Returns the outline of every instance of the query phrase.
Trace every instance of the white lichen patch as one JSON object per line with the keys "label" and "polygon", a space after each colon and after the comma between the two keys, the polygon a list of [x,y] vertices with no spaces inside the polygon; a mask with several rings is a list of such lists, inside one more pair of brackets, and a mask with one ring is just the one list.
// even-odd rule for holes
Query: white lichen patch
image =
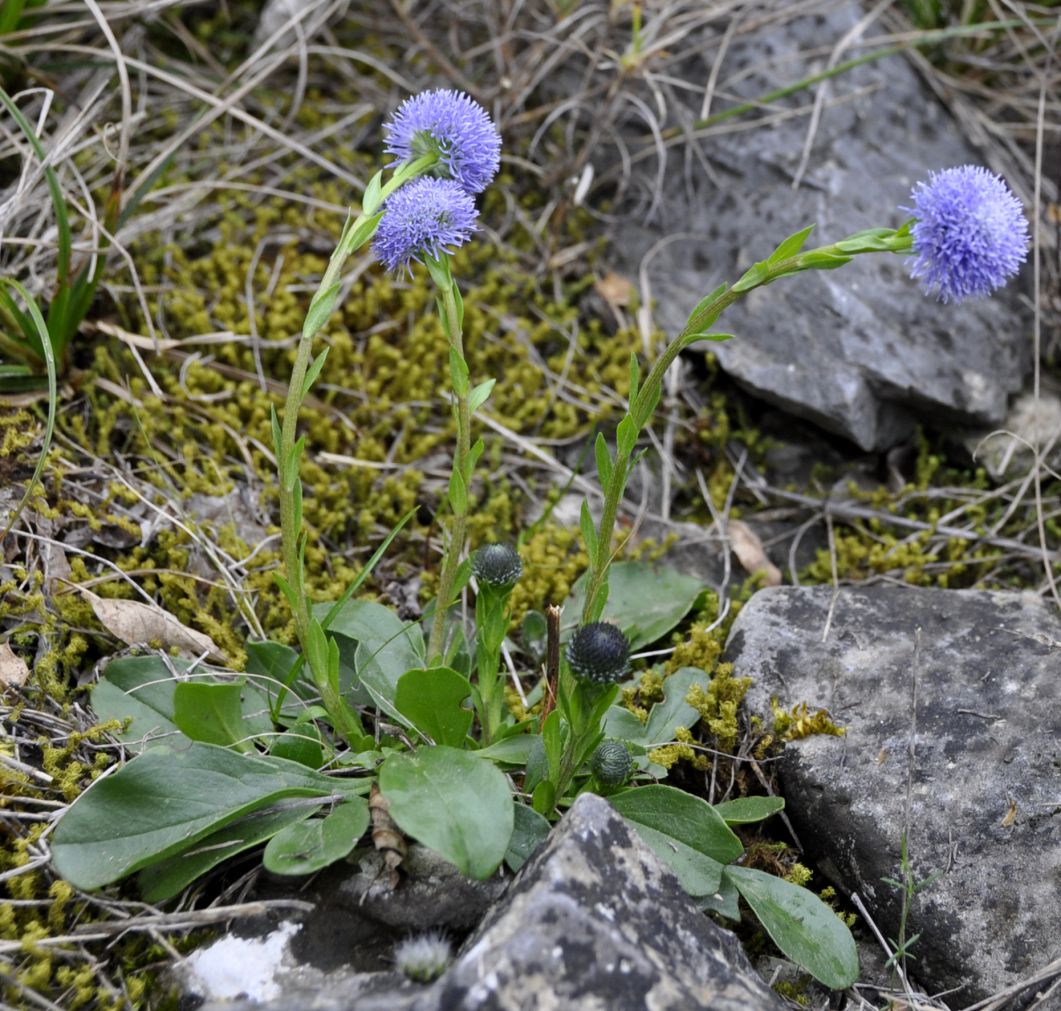
{"label": "white lichen patch", "polygon": [[243,996],[254,1001],[265,1001],[274,999],[280,995],[281,989],[276,977],[284,972],[284,957],[288,950],[290,940],[301,928],[300,924],[287,922],[265,937],[257,938],[226,937],[191,954],[178,970],[187,989],[207,1000],[224,1000]]}

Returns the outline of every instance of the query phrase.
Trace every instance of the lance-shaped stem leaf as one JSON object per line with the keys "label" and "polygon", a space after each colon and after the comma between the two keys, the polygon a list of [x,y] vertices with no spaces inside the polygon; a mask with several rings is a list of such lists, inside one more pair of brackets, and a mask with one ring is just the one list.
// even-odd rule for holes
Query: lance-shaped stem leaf
{"label": "lance-shaped stem leaf", "polygon": [[873,252],[905,253],[912,249],[909,221],[897,229],[876,228],[858,232],[839,242],[802,252],[802,248],[814,226],[807,227],[785,239],[768,258],[753,265],[732,285],[721,284],[695,307],[682,331],[670,341],[645,378],[641,381],[636,361],[632,361],[630,405],[617,430],[617,443],[614,459],[610,458],[606,449],[597,448],[597,463],[604,493],[604,504],[599,525],[594,533],[587,511],[583,513],[581,526],[590,561],[589,576],[582,619],[583,625],[599,620],[608,601],[608,570],[613,557],[612,540],[618,511],[632,467],[634,450],[639,436],[649,422],[660,399],[665,374],[681,351],[697,342],[726,340],[732,335],[713,332],[712,328],[724,310],[750,291],[784,277],[811,269],[835,269],[848,263],[855,255]]}

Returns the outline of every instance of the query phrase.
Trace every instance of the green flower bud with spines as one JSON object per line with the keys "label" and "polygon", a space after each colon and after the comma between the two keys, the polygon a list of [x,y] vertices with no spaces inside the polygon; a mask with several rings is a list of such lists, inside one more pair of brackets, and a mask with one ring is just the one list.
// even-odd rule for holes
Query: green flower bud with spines
{"label": "green flower bud with spines", "polygon": [[579,678],[601,685],[616,683],[624,678],[629,668],[630,647],[626,637],[618,627],[607,622],[595,622],[579,628],[569,641],[565,655],[573,673]]}
{"label": "green flower bud with spines", "polygon": [[503,543],[493,543],[481,546],[473,555],[471,562],[473,573],[480,584],[496,588],[512,587],[522,575],[522,563],[518,554],[511,545]]}
{"label": "green flower bud with spines", "polygon": [[633,759],[625,745],[618,741],[604,741],[595,750],[590,760],[590,770],[601,785],[613,787],[622,785],[628,779],[633,767]]}

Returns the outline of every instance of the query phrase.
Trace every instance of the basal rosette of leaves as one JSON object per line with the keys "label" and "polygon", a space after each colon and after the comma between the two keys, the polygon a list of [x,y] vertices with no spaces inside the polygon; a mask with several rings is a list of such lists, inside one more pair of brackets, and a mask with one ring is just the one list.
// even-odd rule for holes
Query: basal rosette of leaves
{"label": "basal rosette of leaves", "polygon": [[[604,502],[598,518],[585,503],[579,525],[589,565],[567,606],[578,628],[547,622],[548,654],[543,677],[510,647],[514,561],[499,580],[465,558],[485,445],[480,430],[491,399],[512,377],[477,374],[469,348],[488,337],[469,325],[454,251],[472,240],[478,212],[473,197],[497,170],[485,112],[454,91],[411,106],[388,129],[397,163],[373,176],[342,232],[299,329],[284,406],[266,405],[281,524],[280,587],[299,647],[268,640],[246,642],[246,669],[240,673],[143,656],[108,663],[91,701],[99,717],[123,721],[122,736],[134,758],[77,798],[50,836],[53,866],[77,888],[98,889],[135,873],[145,899],[162,902],[226,860],[261,845],[264,866],[276,874],[309,874],[350,854],[370,825],[369,792],[376,784],[397,827],[477,879],[521,865],[565,807],[584,789],[600,789],[705,909],[735,919],[740,895],[780,949],[826,985],[840,989],[856,981],[859,965],[850,931],[832,910],[806,889],[739,864],[745,849],[731,827],[768,818],[783,806],[774,798],[745,799],[718,806],[662,782],[668,770],[652,760],[653,750],[685,736],[703,715],[688,699],[706,697],[713,685],[706,670],[689,665],[670,672],[643,722],[619,701],[623,690],[654,672],[629,668],[630,652],[658,642],[685,618],[705,591],[698,581],[661,569],[612,566],[617,514],[643,434],[659,402],[663,376],[679,353],[697,342],[729,339],[713,329],[726,307],[756,288],[809,270],[841,268],[858,254],[913,252],[916,272],[950,298],[985,292],[1012,273],[1027,243],[1009,199],[974,172],[950,178],[945,196],[914,196],[926,219],[867,231],[806,251],[811,226],[789,237],[732,284],[721,284],[694,308],[685,327],[652,363],[628,354],[627,406],[611,444],[599,434],[593,456]],[[336,344],[329,339],[333,318],[355,311],[370,327],[377,307],[341,305],[346,261],[371,245],[389,270],[428,279],[438,308],[436,374],[446,382],[455,438],[451,472],[437,512],[444,543],[434,600],[424,623],[404,620],[383,604],[357,598],[361,587],[412,515],[395,515],[393,528],[332,601],[315,601],[308,571],[323,561],[309,541],[303,513],[309,439],[299,427],[301,409],[320,382]],[[594,758],[604,742],[615,742],[631,756],[628,777],[610,776]],[[510,660],[526,705],[518,718],[504,702]],[[475,597],[475,629],[463,627],[458,602],[465,589]],[[961,240],[982,216],[993,222],[967,243]],[[472,133],[461,158],[462,129]],[[398,354],[395,371],[412,367]]]}

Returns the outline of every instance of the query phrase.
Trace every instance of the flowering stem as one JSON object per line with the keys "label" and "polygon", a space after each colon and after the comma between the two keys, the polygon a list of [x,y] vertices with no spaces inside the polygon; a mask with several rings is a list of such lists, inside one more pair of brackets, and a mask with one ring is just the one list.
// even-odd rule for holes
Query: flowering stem
{"label": "flowering stem", "polygon": [[602,469],[600,453],[607,455],[601,481],[604,492],[604,505],[596,532],[584,519],[583,532],[587,534],[590,568],[582,622],[586,624],[600,620],[608,597],[608,571],[613,557],[611,547],[618,510],[632,467],[632,460],[638,437],[650,420],[660,397],[665,374],[681,351],[701,340],[726,340],[731,335],[708,332],[723,311],[750,291],[786,276],[812,269],[833,269],[843,266],[856,254],[872,252],[908,252],[912,245],[908,222],[899,229],[872,229],[855,234],[841,241],[804,252],[799,251],[811,229],[806,229],[783,242],[770,258],[754,265],[732,286],[722,285],[697,306],[683,329],[668,345],[638,389],[636,367],[632,366],[631,403],[617,430],[617,442],[614,459],[603,444],[598,446],[598,470]]}
{"label": "flowering stem", "polygon": [[457,444],[453,461],[448,495],[451,513],[428,647],[429,662],[440,662],[444,657],[445,617],[451,605],[466,534],[471,475],[474,464],[471,443],[471,409],[468,370],[464,355],[462,329],[463,311],[458,288],[450,275],[448,256],[427,262],[441,293],[441,313],[449,344],[451,378],[454,392],[457,429]]}
{"label": "flowering stem", "polygon": [[302,490],[299,472],[303,441],[296,439],[299,410],[324,361],[327,349],[311,362],[313,339],[326,323],[338,299],[342,265],[351,254],[372,239],[381,214],[379,207],[400,186],[426,171],[438,160],[436,153],[400,165],[386,183],[382,183],[382,172],[376,174],[365,189],[361,214],[355,219],[348,219],[309,308],[296,351],[283,412],[282,426],[273,414],[274,447],[278,467],[283,570],[282,587],[294,614],[297,638],[335,730],[348,742],[364,735],[360,719],[341,699],[334,678],[330,677],[320,650],[311,647],[312,620],[305,588],[304,569],[305,540],[302,529]]}

